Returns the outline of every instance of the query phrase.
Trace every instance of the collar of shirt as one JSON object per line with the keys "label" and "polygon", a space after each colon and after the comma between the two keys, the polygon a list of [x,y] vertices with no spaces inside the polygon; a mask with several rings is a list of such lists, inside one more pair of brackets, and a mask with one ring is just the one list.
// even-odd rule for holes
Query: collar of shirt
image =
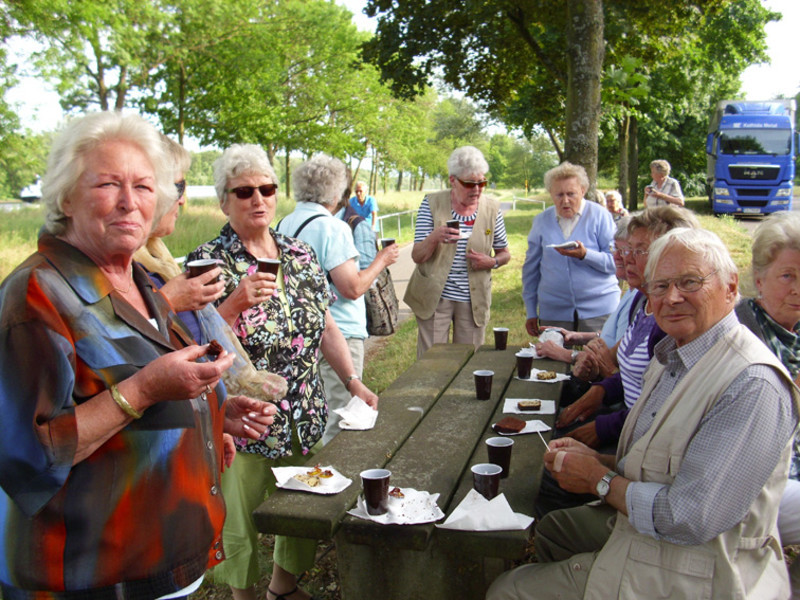
{"label": "collar of shirt", "polygon": [[559,226],[566,239],[569,238],[572,232],[579,221],[583,213],[585,199],[581,199],[581,202],[575,214],[572,218],[566,218],[556,215]]}
{"label": "collar of shirt", "polygon": [[654,352],[655,357],[662,365],[668,365],[671,361],[673,353],[687,369],[691,369],[710,348],[726,333],[738,325],[739,323],[734,311],[731,311],[716,324],[707,331],[694,340],[682,347],[677,347],[674,339],[669,335],[655,345]]}

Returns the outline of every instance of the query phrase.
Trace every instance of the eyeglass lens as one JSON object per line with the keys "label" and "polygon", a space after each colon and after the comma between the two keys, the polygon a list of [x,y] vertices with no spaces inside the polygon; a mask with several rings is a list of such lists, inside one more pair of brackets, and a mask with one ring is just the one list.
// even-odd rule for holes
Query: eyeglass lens
{"label": "eyeglass lens", "polygon": [[465,181],[457,178],[460,183],[465,187],[469,189],[472,189],[478,186],[482,189],[488,184],[488,180],[476,181]]}
{"label": "eyeglass lens", "polygon": [[234,193],[238,199],[250,199],[257,188],[262,197],[268,197],[276,193],[278,186],[277,184],[265,184],[257,187],[251,186],[241,186],[227,190]]}
{"label": "eyeglass lens", "polygon": [[178,194],[178,198],[180,198],[184,195],[186,188],[186,181],[185,179],[175,183],[175,186],[177,190]]}

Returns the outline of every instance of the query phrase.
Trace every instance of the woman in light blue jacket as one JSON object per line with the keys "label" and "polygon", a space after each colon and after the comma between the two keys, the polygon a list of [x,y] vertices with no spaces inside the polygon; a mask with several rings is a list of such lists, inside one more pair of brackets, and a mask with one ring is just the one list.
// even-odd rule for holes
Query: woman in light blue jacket
{"label": "woman in light blue jacket", "polygon": [[584,167],[565,162],[545,173],[545,185],[555,204],[537,216],[534,220],[528,238],[528,248],[523,269],[523,296],[527,314],[526,329],[531,336],[539,335],[540,325],[556,326],[575,331],[600,331],[607,317],[616,307],[620,298],[611,246],[616,228],[609,212],[599,205],[583,198],[590,185]]}

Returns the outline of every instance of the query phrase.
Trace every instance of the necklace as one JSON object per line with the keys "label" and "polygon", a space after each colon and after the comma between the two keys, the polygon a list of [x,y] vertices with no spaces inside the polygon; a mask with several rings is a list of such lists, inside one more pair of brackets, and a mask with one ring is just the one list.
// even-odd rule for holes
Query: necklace
{"label": "necklace", "polygon": [[130,291],[132,287],[133,283],[133,278],[132,265],[129,270],[129,284],[127,288],[128,289],[122,289],[112,285],[113,288],[118,292],[124,295],[128,294]]}

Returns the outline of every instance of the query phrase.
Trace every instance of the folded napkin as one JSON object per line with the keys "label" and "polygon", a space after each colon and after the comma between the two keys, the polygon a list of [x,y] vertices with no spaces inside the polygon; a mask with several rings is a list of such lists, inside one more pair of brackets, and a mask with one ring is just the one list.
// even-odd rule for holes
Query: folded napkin
{"label": "folded napkin", "polygon": [[517,403],[521,400],[527,400],[520,398],[506,398],[504,404],[503,413],[512,414],[537,415],[555,414],[555,400],[541,400],[541,408],[537,411],[525,411],[517,408]]}
{"label": "folded napkin", "polygon": [[437,527],[459,530],[476,531],[523,530],[528,528],[534,519],[521,513],[514,513],[504,495],[500,494],[491,500],[487,500],[479,493],[472,489],[442,525],[437,523]]}
{"label": "folded napkin", "polygon": [[419,491],[412,488],[399,488],[404,497],[400,498],[389,495],[388,512],[382,515],[372,515],[367,512],[366,504],[362,495],[358,497],[357,506],[348,512],[350,515],[384,524],[417,524],[433,522],[441,519],[445,516],[437,504],[439,493],[433,494],[423,491]]}
{"label": "folded napkin", "polygon": [[358,430],[368,430],[373,428],[377,420],[378,412],[371,407],[358,396],[353,396],[345,408],[334,409],[334,412],[341,416],[342,419],[339,424],[341,429]]}

